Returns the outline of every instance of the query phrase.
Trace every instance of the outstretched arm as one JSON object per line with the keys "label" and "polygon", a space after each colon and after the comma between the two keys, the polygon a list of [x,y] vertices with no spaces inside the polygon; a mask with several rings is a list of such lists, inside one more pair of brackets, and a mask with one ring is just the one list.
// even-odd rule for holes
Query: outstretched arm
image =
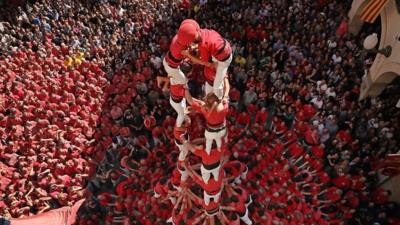
{"label": "outstretched arm", "polygon": [[193,105],[193,103],[196,103],[200,105],[200,106],[204,106],[202,105],[206,104],[202,101],[198,99],[192,97],[188,89],[185,89],[185,97],[187,101],[190,105]]}
{"label": "outstretched arm", "polygon": [[211,63],[203,61],[201,59],[194,56],[190,54],[188,50],[184,50],[180,53],[192,61],[193,63],[198,64],[209,67],[214,67],[214,63]]}
{"label": "outstretched arm", "polygon": [[227,76],[224,78],[224,90],[223,99],[227,99],[226,100],[229,98],[230,86],[229,80]]}

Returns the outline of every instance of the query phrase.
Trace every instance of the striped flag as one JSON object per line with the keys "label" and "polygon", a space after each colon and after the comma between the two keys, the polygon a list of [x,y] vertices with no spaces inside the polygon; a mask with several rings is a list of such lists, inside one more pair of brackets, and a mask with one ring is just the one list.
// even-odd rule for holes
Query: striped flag
{"label": "striped flag", "polygon": [[382,10],[386,5],[389,1],[390,0],[370,0],[363,10],[360,17],[364,22],[373,23],[379,15]]}

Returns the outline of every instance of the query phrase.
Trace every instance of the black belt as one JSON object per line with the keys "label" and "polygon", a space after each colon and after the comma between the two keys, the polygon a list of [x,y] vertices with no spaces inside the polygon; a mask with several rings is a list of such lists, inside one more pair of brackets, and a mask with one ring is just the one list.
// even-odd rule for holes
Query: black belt
{"label": "black belt", "polygon": [[215,195],[221,192],[221,189],[218,189],[220,190],[210,192],[205,190],[205,192],[209,195]]}
{"label": "black belt", "polygon": [[180,140],[175,138],[175,142],[179,145],[182,145],[183,144]]}
{"label": "black belt", "polygon": [[224,39],[223,38],[224,44],[223,42],[223,47],[221,49],[220,48],[216,54],[216,56],[222,53],[226,46],[227,41]]}
{"label": "black belt", "polygon": [[223,62],[227,60],[231,57],[231,54],[228,55],[228,56],[221,60],[218,60],[222,62]]}
{"label": "black belt", "polygon": [[178,99],[179,98],[175,98],[173,97],[175,96],[171,95],[172,102],[173,101],[176,103],[180,103],[182,101],[183,97],[181,97]]}
{"label": "black belt", "polygon": [[178,165],[178,167],[177,165],[178,170],[183,171],[185,171],[185,168]]}
{"label": "black belt", "polygon": [[212,170],[220,166],[220,162],[219,161],[213,164],[202,164],[205,169],[208,170]]}
{"label": "black belt", "polygon": [[169,50],[168,55],[168,57],[173,61],[176,63],[180,63],[183,61],[178,59],[177,59],[173,56],[171,52]]}
{"label": "black belt", "polygon": [[251,203],[250,202],[251,200],[250,195],[249,196],[246,201],[245,204]]}
{"label": "black belt", "polygon": [[239,217],[244,217],[246,213],[246,209],[243,213],[238,212]]}
{"label": "black belt", "polygon": [[207,210],[205,211],[209,214],[214,214],[215,213],[219,210],[219,206],[218,206],[214,209],[210,210]]}
{"label": "black belt", "polygon": [[207,127],[206,130],[209,132],[216,133],[221,131],[225,129],[226,127],[227,126],[222,126],[224,127],[214,129],[214,128]]}

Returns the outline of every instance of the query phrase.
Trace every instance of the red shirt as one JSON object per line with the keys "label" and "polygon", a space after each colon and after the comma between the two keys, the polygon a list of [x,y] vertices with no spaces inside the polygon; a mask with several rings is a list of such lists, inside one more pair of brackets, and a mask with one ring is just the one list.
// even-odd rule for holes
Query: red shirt
{"label": "red shirt", "polygon": [[237,117],[236,120],[238,124],[246,126],[246,125],[250,124],[250,119],[251,121],[249,114],[245,112],[240,113]]}
{"label": "red shirt", "polygon": [[[200,57],[202,61],[210,62],[213,57],[219,61],[223,61],[227,59],[232,53],[232,49],[230,43],[223,38],[219,33],[213,30],[201,29],[200,31],[201,41],[199,44]],[[215,78],[216,70],[215,68],[208,67],[204,67],[204,73],[205,77],[208,82],[213,82]]]}
{"label": "red shirt", "polygon": [[173,131],[174,137],[174,138],[180,142],[182,142],[185,138],[186,140],[185,135],[187,135],[187,129],[185,128],[175,126]]}
{"label": "red shirt", "polygon": [[339,176],[335,178],[331,181],[335,184],[334,185],[342,189],[346,189],[350,187],[351,183],[351,181],[348,177],[344,176]]}
{"label": "red shirt", "polygon": [[202,163],[202,164],[207,165],[212,165],[218,163],[220,160],[225,151],[224,146],[221,150],[221,152],[216,149],[212,149],[209,156],[207,153],[204,149],[204,148],[203,144],[201,147],[200,145],[198,149],[197,147],[193,153],[198,156],[201,157]]}
{"label": "red shirt", "polygon": [[258,123],[262,125],[266,124],[266,123],[268,116],[268,111],[260,111],[262,110],[258,111],[255,117],[255,119],[254,123]]}
{"label": "red shirt", "polygon": [[[215,209],[220,206],[220,201],[214,202],[213,200],[208,203],[210,204],[206,205],[204,201],[204,200],[200,198],[196,198],[195,200],[195,204],[197,205],[201,205],[203,209],[210,211]],[[219,201],[221,199],[220,197]]]}
{"label": "red shirt", "polygon": [[336,136],[338,139],[345,143],[349,143],[352,142],[352,138],[350,134],[347,132],[342,130],[338,132]]}
{"label": "red shirt", "polygon": [[311,151],[314,157],[318,158],[322,158],[324,155],[324,149],[320,146],[312,146],[311,149]]}
{"label": "red shirt", "polygon": [[182,84],[178,84],[180,85],[171,85],[170,88],[171,97],[175,99],[180,99],[184,97],[185,93],[184,85]]}
{"label": "red shirt", "polygon": [[288,148],[293,158],[294,157],[298,157],[302,155],[304,151],[301,145],[297,144],[298,143],[294,143],[290,145],[289,146]]}
{"label": "red shirt", "polygon": [[211,195],[213,195],[218,193],[221,191],[222,183],[225,176],[225,174],[224,170],[221,170],[218,179],[219,177],[218,181],[215,181],[215,179],[210,179],[207,184],[203,181],[202,177],[194,176],[193,175],[193,180],[202,187],[205,191]]}
{"label": "red shirt", "polygon": [[229,95],[230,99],[230,100],[235,102],[239,101],[240,97],[240,92],[235,88],[231,88],[230,91]]}
{"label": "red shirt", "polygon": [[175,35],[171,43],[169,52],[166,54],[165,59],[169,66],[176,68],[181,64],[184,58],[184,57],[181,53],[182,51],[186,49],[186,47],[182,45],[180,45],[177,41],[177,35]]}
{"label": "red shirt", "polygon": [[229,111],[228,104],[229,103],[224,103],[223,106],[223,110],[218,112],[216,111],[210,111],[204,107],[201,107],[197,102],[193,102],[192,107],[194,110],[200,113],[202,113],[206,120],[208,125],[212,126],[216,126],[220,125],[225,122],[225,119]]}
{"label": "red shirt", "polygon": [[336,192],[339,189],[336,187],[329,187],[327,190],[327,195],[328,199],[332,202],[336,202],[340,200],[341,199],[341,195]]}

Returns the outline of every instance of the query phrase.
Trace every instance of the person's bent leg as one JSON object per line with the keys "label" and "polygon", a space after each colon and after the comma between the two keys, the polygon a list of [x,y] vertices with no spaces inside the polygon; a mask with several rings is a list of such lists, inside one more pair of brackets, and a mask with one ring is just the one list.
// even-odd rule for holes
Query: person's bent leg
{"label": "person's bent leg", "polygon": [[186,100],[184,99],[180,100],[182,101],[178,103],[173,101],[171,97],[170,99],[170,103],[173,108],[174,108],[177,113],[176,126],[180,127],[182,125],[185,116],[184,111],[186,107]]}
{"label": "person's bent leg", "polygon": [[207,205],[209,205],[211,196],[206,193],[206,191],[203,191],[204,199],[204,203]]}
{"label": "person's bent leg", "polygon": [[205,95],[209,94],[209,93],[213,92],[213,88],[206,80],[205,85],[205,86],[204,90],[205,88],[204,92],[205,90]]}
{"label": "person's bent leg", "polygon": [[222,62],[217,60],[214,58],[213,57],[213,61],[217,62],[216,74],[213,85],[213,91],[217,96],[217,97],[221,99],[223,95],[223,90],[224,78],[230,65],[232,61],[232,53],[231,56],[226,60]]}
{"label": "person's bent leg", "polygon": [[206,151],[208,155],[210,155],[211,149],[215,134],[213,134],[213,133],[206,130],[205,131],[204,135],[206,139],[206,146],[205,151]]}
{"label": "person's bent leg", "polygon": [[246,208],[246,212],[244,216],[239,218],[244,222],[244,223],[248,225],[252,225],[252,222],[248,216],[248,208]]}
{"label": "person's bent leg", "polygon": [[200,169],[201,171],[201,175],[203,180],[207,185],[209,180],[210,179],[210,175],[211,175],[210,171],[206,170],[203,165],[201,165]]}

